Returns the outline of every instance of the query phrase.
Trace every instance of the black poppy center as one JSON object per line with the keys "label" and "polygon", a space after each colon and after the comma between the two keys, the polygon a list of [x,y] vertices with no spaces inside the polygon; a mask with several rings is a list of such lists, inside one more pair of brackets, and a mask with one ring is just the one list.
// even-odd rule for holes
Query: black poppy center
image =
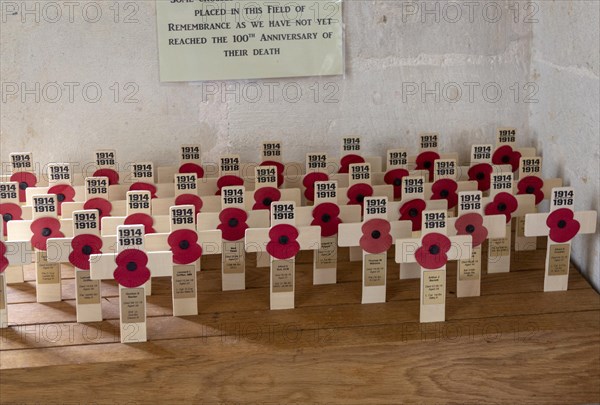
{"label": "black poppy center", "polygon": [[19,184],[19,188],[22,190],[26,190],[28,187],[28,183],[24,182],[20,182]]}
{"label": "black poppy center", "polygon": [[432,167],[432,162],[430,161],[426,161],[426,163],[425,161],[423,165],[424,167],[424,168],[428,169]]}
{"label": "black poppy center", "polygon": [[467,233],[471,234],[472,233],[474,232],[476,228],[475,227],[474,225],[468,225],[465,229]]}
{"label": "black poppy center", "polygon": [[7,213],[3,215],[3,218],[4,222],[8,222],[12,220],[13,218],[12,214],[8,213]]}
{"label": "black poppy center", "polygon": [[356,200],[360,203],[362,203],[364,200],[365,196],[361,194],[359,194],[358,196],[357,194]]}
{"label": "black poppy center", "polygon": [[267,197],[268,198],[263,199],[262,203],[263,203],[264,206],[269,206],[270,208],[270,204],[271,205],[273,201],[272,199]]}
{"label": "black poppy center", "polygon": [[535,188],[532,186],[527,186],[526,190],[525,190],[527,194],[533,194],[535,192]]}
{"label": "black poppy center", "polygon": [[57,198],[58,202],[63,202],[66,198],[64,194],[57,194]]}
{"label": "black poppy center", "polygon": [[42,236],[46,237],[51,235],[52,232],[50,228],[43,228],[41,232]]}
{"label": "black poppy center", "polygon": [[331,215],[327,214],[324,214],[321,218],[322,222],[327,223],[331,220]]}
{"label": "black poppy center", "polygon": [[129,271],[133,271],[137,270],[137,264],[134,262],[128,262],[126,266],[126,269]]}
{"label": "black poppy center", "polygon": [[189,241],[185,240],[184,240],[179,243],[179,247],[184,250],[188,249],[190,246],[190,245]]}
{"label": "black poppy center", "polygon": [[377,230],[376,230],[371,233],[371,237],[374,239],[379,239],[381,236],[381,232]]}
{"label": "black poppy center", "polygon": [[393,185],[397,187],[401,186],[402,182],[402,179],[400,178],[396,178],[395,180],[394,178]]}
{"label": "black poppy center", "polygon": [[415,208],[411,208],[408,212],[409,217],[411,217],[413,218],[418,216],[418,210]]}
{"label": "black poppy center", "polygon": [[449,191],[445,189],[440,192],[440,196],[443,198],[447,198],[449,195]]}
{"label": "black poppy center", "polygon": [[91,255],[93,251],[91,246],[87,245],[83,246],[82,250],[81,250],[83,254],[87,256]]}
{"label": "black poppy center", "polygon": [[432,245],[429,249],[430,254],[435,255],[439,254],[440,250],[439,246],[437,245]]}
{"label": "black poppy center", "polygon": [[510,157],[509,155],[506,155],[502,156],[502,160],[501,158],[502,163],[507,164],[510,162]]}
{"label": "black poppy center", "polygon": [[485,174],[482,172],[478,172],[476,176],[476,179],[479,180],[484,180],[485,178]]}
{"label": "black poppy center", "polygon": [[284,235],[279,237],[279,243],[283,245],[286,245],[289,241],[289,237]]}
{"label": "black poppy center", "polygon": [[506,211],[507,207],[505,203],[499,203],[497,207],[498,211],[502,212]]}
{"label": "black poppy center", "polygon": [[236,218],[230,218],[228,222],[229,227],[234,228],[238,226],[239,222],[240,221]]}
{"label": "black poppy center", "polygon": [[565,228],[567,224],[565,220],[560,220],[557,225],[560,228]]}

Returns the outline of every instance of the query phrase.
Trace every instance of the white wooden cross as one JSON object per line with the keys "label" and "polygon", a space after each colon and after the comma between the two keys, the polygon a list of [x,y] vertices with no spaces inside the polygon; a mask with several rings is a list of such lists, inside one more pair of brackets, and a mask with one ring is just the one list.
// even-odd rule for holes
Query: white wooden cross
{"label": "white wooden cross", "polygon": [[525,236],[548,236],[545,268],[544,291],[565,291],[568,287],[568,277],[570,262],[571,245],[573,237],[579,234],[591,234],[596,233],[597,211],[582,211],[574,212],[575,193],[573,187],[558,187],[551,190],[550,213],[534,213],[525,215]]}
{"label": "white wooden cross", "polygon": [[66,236],[72,236],[72,219],[58,219],[57,210],[57,196],[53,194],[32,196],[33,207],[32,220],[12,221],[8,223],[8,240],[31,240],[35,253],[36,287],[37,302],[57,302],[62,300],[61,287],[61,275],[60,264],[49,262],[47,256],[47,240],[51,238],[60,238]]}
{"label": "white wooden cross", "polygon": [[129,173],[119,173],[118,169],[118,165],[116,157],[116,151],[112,149],[103,149],[94,151],[95,169],[91,175],[86,177],[106,177],[109,181],[109,185],[119,185],[121,178],[126,178]]}
{"label": "white wooden cross", "polygon": [[[0,217],[3,221],[3,225],[0,229],[3,237],[7,237],[7,228],[8,222],[15,220],[31,220],[32,211],[30,206],[21,206],[19,200],[19,183],[15,182],[0,182]],[[23,265],[10,265],[4,272],[4,277],[7,284],[24,283]]]}
{"label": "white wooden cross", "polygon": [[[170,229],[170,220],[168,215],[153,215],[152,208],[152,200],[150,191],[129,191],[126,195],[126,216],[112,216],[102,218],[102,235],[116,235],[117,226],[128,224],[139,224],[150,225],[144,233],[152,233],[156,232],[163,233],[168,233]],[[150,231],[151,227],[155,232]]]}
{"label": "white wooden cross", "polygon": [[420,265],[422,274],[420,284],[420,323],[445,321],[446,283],[446,262],[453,260],[463,260],[472,257],[472,236],[468,235],[447,236],[447,210],[433,210],[423,212],[423,219],[422,234],[420,238],[400,239],[396,241],[396,262],[400,263],[411,262],[416,262]]}
{"label": "white wooden cross", "polygon": [[[0,329],[8,326],[7,286],[6,274],[6,270],[11,267],[16,267],[31,263],[33,258],[34,253],[32,249],[31,244],[28,240],[5,241],[3,233],[0,231]],[[0,226],[3,226],[3,221],[0,217]]]}
{"label": "white wooden cross", "polygon": [[94,254],[90,256],[90,275],[92,280],[103,280],[116,279],[119,284],[120,332],[122,343],[128,343],[143,342],[147,340],[145,285],[149,285],[151,277],[164,277],[172,275],[172,251],[147,252],[145,248],[145,242],[144,225],[122,225],[117,228],[117,253]]}
{"label": "white wooden cross", "polygon": [[216,212],[220,210],[221,206],[221,200],[219,196],[211,195],[199,196],[198,183],[203,180],[198,178],[196,173],[176,173],[174,176],[174,197],[166,198],[157,198],[152,200],[152,211],[153,215],[169,215],[170,208],[175,205],[194,205],[196,212]]}
{"label": "white wooden cross", "polygon": [[307,153],[305,165],[305,175],[300,177],[299,184],[301,184],[301,188],[303,197],[302,199],[303,205],[309,205],[315,202],[315,183],[318,181],[327,181],[332,180],[330,176],[335,169],[335,162],[329,161],[327,153],[318,153]]}
{"label": "white wooden cross", "polygon": [[209,174],[210,170],[206,170],[202,162],[202,149],[200,144],[186,144],[179,147],[179,166],[174,166],[158,167],[157,169],[158,183],[168,183],[172,182],[176,174],[195,174],[197,178],[202,178]]}
{"label": "white wooden cross", "polygon": [[173,251],[172,279],[173,316],[186,316],[198,314],[197,284],[196,275],[201,267],[201,256],[216,254],[221,254],[221,230],[196,231],[196,214],[194,205],[172,206],[170,210],[171,233],[160,233],[146,235],[146,250],[151,251],[165,251],[169,250]]}
{"label": "white wooden cross", "polygon": [[534,212],[535,206],[535,199],[533,195],[526,194],[522,195],[513,195],[513,173],[493,173],[491,181],[490,196],[483,201],[484,211],[486,215],[492,215],[503,214],[506,218],[506,230],[504,238],[497,238],[489,239],[488,246],[488,261],[487,274],[510,272],[511,240],[511,223],[512,217]]}
{"label": "white wooden cross", "polygon": [[492,164],[492,154],[495,147],[491,144],[475,144],[471,146],[469,166],[463,166],[459,167],[459,180],[469,180],[477,182],[477,189],[482,192],[484,197],[488,195],[491,183],[491,173],[512,173],[512,167],[509,165],[498,165]]}
{"label": "white wooden cross", "polygon": [[294,201],[273,203],[271,207],[271,228],[251,228],[246,230],[245,243],[246,251],[250,252],[267,251],[271,257],[270,274],[270,306],[271,310],[294,308],[295,276],[295,257],[300,250],[314,250],[320,248],[321,235],[319,226],[296,227],[296,220],[295,205]]}
{"label": "white wooden cross", "polygon": [[[368,156],[364,157],[361,155],[362,147],[362,139],[357,136],[351,136],[342,138],[341,153],[341,157],[338,163],[338,173],[344,174],[350,172],[349,169],[350,164],[369,163],[371,171],[375,173],[382,171],[382,158],[379,156]],[[339,181],[341,179],[334,178]]]}
{"label": "white wooden cross", "polygon": [[439,159],[458,159],[458,154],[453,152],[449,153],[441,153],[439,150],[439,133],[421,133],[419,136],[419,154],[416,156],[408,156],[408,162],[411,168],[414,166],[415,170],[424,170],[428,172],[428,176],[426,176],[427,182],[433,181],[434,177],[434,171],[435,161]]}
{"label": "white wooden cross", "polygon": [[244,179],[241,175],[242,167],[240,156],[236,154],[232,155],[224,155],[219,157],[218,168],[218,173],[216,178],[210,177],[199,179],[198,184],[198,194],[201,196],[208,196],[221,195],[220,191],[223,187],[232,186],[247,186]]}
{"label": "white wooden cross", "polygon": [[89,258],[91,254],[96,254],[112,252],[116,250],[115,237],[100,237],[100,213],[96,210],[73,211],[72,230],[73,237],[65,238],[50,238],[47,242],[47,258],[50,263],[70,263],[75,269],[76,312],[77,322],[81,323],[102,321],[102,315],[100,281],[90,279],[90,265]]}
{"label": "white wooden cross", "polygon": [[[388,209],[388,217],[389,221],[398,220],[410,221],[412,225],[412,235],[415,239],[420,236],[422,221],[422,211],[429,210],[447,209],[447,202],[445,199],[435,200],[425,200],[425,191],[428,184],[425,179],[427,174],[423,175],[413,175],[402,177],[402,199],[399,201],[390,202]],[[420,266],[416,263],[402,263],[399,267],[399,273],[400,279],[411,279],[420,278],[421,274]]]}
{"label": "white wooden cross", "polygon": [[339,226],[338,246],[357,246],[361,248],[363,257],[362,264],[362,304],[386,302],[387,266],[387,252],[391,246],[399,238],[409,237],[412,233],[412,225],[410,221],[388,221],[388,197],[366,197],[364,207],[364,218],[362,223],[344,223]]}
{"label": "white wooden cross", "polygon": [[517,129],[512,127],[502,127],[497,128],[496,139],[496,147],[492,155],[492,163],[495,165],[510,165],[513,173],[517,171],[519,166],[521,157],[532,157],[536,155],[536,149],[531,147],[516,147],[517,133]]}
{"label": "white wooden cross", "polygon": [[[533,194],[535,197],[536,213],[537,207],[542,201],[551,199],[552,189],[563,186],[563,180],[559,178],[542,179],[542,158],[536,156],[532,157],[521,157],[518,171],[517,194]],[[515,251],[527,251],[536,250],[537,246],[537,237],[526,237],[524,234],[525,220],[525,216],[520,216],[515,219],[515,238],[514,245]]]}
{"label": "white wooden cross", "polygon": [[455,214],[458,201],[458,193],[464,191],[473,191],[477,190],[477,182],[473,181],[457,181],[459,176],[458,171],[459,167],[456,159],[438,159],[434,161],[433,179],[433,183],[425,183],[425,198],[428,200],[446,200],[448,204],[447,207],[451,216]]}
{"label": "white wooden cross", "polygon": [[481,287],[481,258],[482,244],[486,239],[497,238],[504,238],[506,231],[506,219],[504,215],[483,215],[483,200],[482,191],[475,191],[459,192],[458,217],[448,218],[448,235],[472,235],[473,241],[472,256],[467,259],[458,261],[457,266],[457,289],[456,293],[457,297],[466,297],[479,296]]}
{"label": "white wooden cross", "polygon": [[[278,189],[278,170],[276,166],[255,166],[254,180],[255,184],[254,191],[247,192],[247,203],[247,207],[253,209],[267,209],[272,202],[279,201],[292,201],[299,205],[301,204],[301,196],[300,189],[296,188]],[[278,196],[277,200],[272,197]]]}
{"label": "white wooden cross", "polygon": [[297,220],[296,225],[301,226],[315,225],[321,227],[321,248],[314,251],[313,259],[313,284],[336,284],[337,278],[338,224],[343,223],[361,223],[361,210],[359,205],[340,205],[338,201],[337,188],[337,181],[317,181],[314,185],[315,206],[296,207]]}
{"label": "white wooden cross", "polygon": [[221,212],[200,212],[197,217],[197,231],[207,231],[219,229],[222,234],[222,291],[241,290],[245,289],[245,254],[244,237],[246,228],[265,228],[269,226],[270,220],[269,210],[248,210],[243,186],[231,186],[222,188],[221,192],[222,208]]}
{"label": "white wooden cross", "polygon": [[72,218],[73,212],[77,211],[93,209],[98,210],[101,219],[106,216],[125,216],[127,204],[125,200],[119,200],[115,198],[111,198],[112,191],[122,187],[117,185],[110,185],[110,181],[109,177],[86,177],[84,180],[84,201],[66,202],[62,204],[62,218]]}

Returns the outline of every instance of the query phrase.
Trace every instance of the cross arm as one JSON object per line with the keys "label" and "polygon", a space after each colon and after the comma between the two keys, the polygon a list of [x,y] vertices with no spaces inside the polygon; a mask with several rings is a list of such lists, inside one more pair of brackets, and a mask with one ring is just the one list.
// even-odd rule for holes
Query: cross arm
{"label": "cross arm", "polygon": [[33,258],[33,250],[30,241],[12,241],[10,242],[4,242],[7,250],[5,256],[8,260],[9,265],[19,265],[28,264],[32,262]]}
{"label": "cross arm", "polygon": [[245,248],[247,252],[261,252],[265,250],[265,247],[268,243],[270,239],[269,236],[269,228],[248,228],[245,233]]}
{"label": "cross arm", "polygon": [[[549,213],[536,213],[525,215],[525,226],[524,233],[526,237],[541,236],[547,236],[549,232],[549,229],[546,223]],[[591,234],[596,232],[597,216],[597,211],[579,211],[574,213],[574,219],[580,223],[580,227],[579,234]]]}
{"label": "cross arm", "polygon": [[300,245],[301,250],[313,250],[321,248],[321,231],[320,227],[316,226],[307,226],[305,227],[298,227],[299,235],[297,240]]}
{"label": "cross arm", "polygon": [[362,235],[362,223],[343,223],[339,225],[338,232],[338,246],[345,247],[359,246],[359,242]]}

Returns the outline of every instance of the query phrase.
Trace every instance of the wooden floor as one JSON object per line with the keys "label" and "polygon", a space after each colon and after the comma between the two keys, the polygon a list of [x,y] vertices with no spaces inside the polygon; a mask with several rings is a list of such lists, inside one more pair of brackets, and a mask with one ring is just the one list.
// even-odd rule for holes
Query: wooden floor
{"label": "wooden floor", "polygon": [[[153,280],[153,295],[148,298],[148,343],[129,345],[119,344],[117,287],[111,282],[103,283],[104,323],[76,324],[72,268],[63,268],[63,302],[36,304],[33,281],[8,288],[10,328],[2,332],[0,359],[0,403],[65,404],[314,404],[479,403],[579,403],[600,402],[600,297],[573,267],[570,273],[569,292],[542,293],[544,250],[513,253],[513,270],[508,274],[483,275],[481,297],[456,299],[455,265],[448,265],[447,323],[419,324],[418,280],[398,280],[398,266],[389,259],[387,304],[361,305],[361,264],[341,260],[337,285],[312,286],[311,255],[301,255],[296,277],[296,310],[269,311],[268,269],[255,269],[250,258],[245,292],[222,292],[217,258],[205,259],[199,279],[199,316],[172,318],[170,279]],[[34,280],[33,269],[26,269],[27,280]],[[347,251],[340,250],[340,258],[347,258]]]}

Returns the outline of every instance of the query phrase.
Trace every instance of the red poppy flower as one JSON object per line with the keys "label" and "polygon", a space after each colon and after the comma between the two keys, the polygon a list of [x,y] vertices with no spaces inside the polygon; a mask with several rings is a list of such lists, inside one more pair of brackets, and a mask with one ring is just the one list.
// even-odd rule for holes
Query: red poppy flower
{"label": "red poppy flower", "polygon": [[416,159],[416,170],[428,170],[429,174],[429,181],[432,181],[434,176],[434,169],[435,163],[434,165],[435,160],[440,159],[440,155],[436,152],[432,151],[426,151],[419,154]]}
{"label": "red poppy flower", "polygon": [[512,217],[512,213],[518,208],[518,201],[513,195],[506,192],[503,192],[498,194],[494,197],[493,201],[487,204],[485,208],[485,215],[497,215],[504,214],[506,218],[506,222],[509,223]]}
{"label": "red poppy flower", "polygon": [[340,166],[341,166],[338,172],[339,173],[349,173],[349,166],[352,164],[366,163],[365,162],[364,158],[358,155],[352,154],[350,154],[343,157],[342,158],[340,162]]}
{"label": "red poppy flower", "polygon": [[151,197],[152,199],[157,198],[156,194],[157,188],[153,184],[141,182],[137,182],[137,183],[132,184],[129,189],[129,191],[148,191],[151,193]]}
{"label": "red poppy flower", "polygon": [[5,255],[7,250],[6,246],[4,242],[0,241],[0,273],[3,273],[9,265],[9,263],[8,259]]}
{"label": "red poppy flower", "polygon": [[37,182],[37,177],[33,174],[29,172],[18,172],[13,174],[10,178],[10,182],[19,182],[19,202],[26,202],[26,191],[25,191],[28,187],[32,187],[36,186]]}
{"label": "red poppy flower", "polygon": [[363,183],[359,183],[361,184],[356,184],[349,188],[347,192],[347,196],[349,200],[347,204],[350,205],[359,205],[362,207],[364,202],[364,198],[373,196],[374,192],[372,187],[370,185]]}
{"label": "red poppy flower", "polygon": [[496,165],[511,165],[513,172],[518,170],[521,156],[521,153],[517,151],[514,151],[510,145],[504,145],[498,148],[497,148],[492,157],[492,163]]}
{"label": "red poppy flower", "polygon": [[48,189],[48,194],[55,194],[57,199],[58,204],[57,205],[57,209],[58,215],[61,215],[61,208],[63,202],[74,202],[75,190],[69,185],[60,184],[62,185],[57,185],[52,187]]}
{"label": "red poppy flower", "polygon": [[481,245],[485,240],[487,238],[488,232],[487,228],[483,225],[483,218],[480,214],[476,213],[468,213],[461,216],[457,219],[455,223],[455,227],[457,231],[457,235],[472,235],[472,246],[477,247]]}
{"label": "red poppy flower", "polygon": [[549,236],[552,241],[560,243],[564,243],[569,241],[576,236],[580,229],[580,223],[574,219],[574,215],[573,211],[567,208],[562,208],[554,211],[548,215],[546,222],[547,225],[550,229]]}
{"label": "red poppy flower", "polygon": [[299,233],[297,229],[294,226],[286,224],[281,224],[275,226],[270,229],[269,234],[270,240],[267,245],[266,249],[269,254],[277,259],[284,260],[294,257],[300,251],[300,246],[297,240]]}
{"label": "red poppy flower", "polygon": [[60,230],[61,226],[59,219],[48,217],[43,217],[35,220],[31,223],[30,228],[33,234],[31,238],[31,242],[34,248],[45,251],[47,248],[46,243],[49,238],[61,238],[65,236]]}
{"label": "red poppy flower", "polygon": [[412,231],[417,231],[421,230],[422,224],[422,213],[426,208],[426,202],[421,199],[415,199],[407,202],[402,205],[399,210],[400,214],[399,220],[407,220],[412,222]]}
{"label": "red poppy flower", "polygon": [[468,171],[469,180],[477,181],[478,185],[478,190],[482,191],[486,191],[490,189],[491,183],[491,175],[493,171],[493,167],[487,163],[480,163],[470,168]]}
{"label": "red poppy flower", "polygon": [[309,201],[314,201],[314,195],[315,191],[314,186],[315,182],[320,181],[328,181],[329,177],[326,173],[318,172],[314,172],[304,176],[303,185],[306,189],[304,193],[305,198]]}
{"label": "red poppy flower", "polygon": [[237,241],[245,238],[245,230],[249,227],[246,222],[248,218],[247,212],[238,208],[227,208],[219,214],[220,225],[218,225],[217,229],[221,230],[223,239],[229,241]]}
{"label": "red poppy flower", "polygon": [[202,255],[202,247],[197,243],[198,239],[197,233],[191,230],[185,229],[181,229],[171,233],[168,238],[168,243],[173,253],[173,261],[175,264],[184,265],[190,264],[196,262]]}
{"label": "red poppy flower", "polygon": [[458,186],[457,182],[451,179],[441,179],[432,184],[432,195],[431,200],[438,200],[445,199],[448,203],[447,207],[450,209],[454,208],[458,202],[458,196],[457,192]]}
{"label": "red poppy flower", "polygon": [[112,169],[108,169],[104,168],[106,169],[100,169],[95,171],[93,174],[94,177],[107,177],[109,182],[109,185],[118,185],[119,183],[120,178],[118,172]]}
{"label": "red poppy flower", "polygon": [[71,242],[72,251],[69,256],[69,262],[78,269],[89,270],[90,268],[89,256],[92,254],[101,254],[101,249],[103,245],[102,239],[95,235],[87,234],[82,234],[73,238]]}
{"label": "red poppy flower", "polygon": [[283,163],[272,161],[264,161],[258,166],[274,166],[276,167],[277,175],[277,186],[279,187],[283,184],[284,180],[284,175],[285,167]]}
{"label": "red poppy flower", "polygon": [[393,242],[392,237],[390,233],[391,227],[388,221],[383,219],[371,219],[363,224],[361,228],[363,235],[359,242],[362,249],[367,252],[373,254],[377,254],[385,252],[390,248]]}
{"label": "red poppy flower", "polygon": [[94,198],[85,202],[83,207],[85,210],[94,209],[98,211],[100,219],[111,216],[112,204],[108,200],[101,198]]}
{"label": "red poppy flower", "polygon": [[201,210],[203,203],[202,199],[198,196],[193,194],[183,194],[178,196],[177,196],[175,200],[175,204],[176,206],[185,205],[193,205],[195,208],[195,213],[198,214]]}
{"label": "red poppy flower", "polygon": [[415,257],[418,264],[422,267],[426,269],[432,270],[440,268],[446,264],[448,260],[447,253],[451,247],[451,241],[447,236],[439,233],[431,233],[424,236],[422,240],[422,245],[415,251]]}
{"label": "red poppy flower", "polygon": [[198,179],[203,178],[204,176],[204,171],[203,167],[197,164],[191,163],[186,163],[182,165],[179,168],[178,172],[182,174],[196,173]]}
{"label": "red poppy flower", "polygon": [[409,175],[409,173],[406,169],[402,169],[394,169],[387,172],[384,177],[384,181],[385,183],[393,186],[394,194],[394,199],[400,199],[402,194],[402,178]]}
{"label": "red poppy flower", "polygon": [[520,180],[517,185],[518,190],[517,194],[533,194],[535,197],[535,205],[539,204],[544,198],[544,194],[542,190],[544,183],[542,179],[538,177],[534,176],[527,176]]}
{"label": "red poppy flower", "polygon": [[271,202],[276,202],[280,200],[281,196],[281,192],[277,189],[272,187],[265,187],[259,189],[255,191],[254,196],[255,203],[253,206],[253,210],[270,209]]}
{"label": "red poppy flower", "polygon": [[141,286],[149,280],[151,276],[150,270],[147,268],[148,258],[144,251],[137,249],[127,249],[118,254],[115,260],[116,261],[117,267],[113,274],[114,279],[121,285],[128,288],[133,288]]}
{"label": "red poppy flower", "polygon": [[245,181],[241,178],[237,176],[231,175],[221,176],[217,181],[217,184],[218,190],[215,195],[221,195],[221,190],[223,187],[236,186],[243,186]]}
{"label": "red poppy flower", "polygon": [[154,219],[150,215],[142,213],[136,213],[130,215],[126,217],[124,221],[124,225],[143,225],[145,229],[145,234],[155,233],[156,232],[153,227]]}
{"label": "red poppy flower", "polygon": [[3,235],[7,237],[7,225],[9,221],[14,220],[22,220],[22,210],[20,206],[16,204],[10,203],[2,203],[0,206],[0,215],[3,220]]}
{"label": "red poppy flower", "polygon": [[338,226],[342,222],[340,218],[339,219],[340,209],[336,204],[330,203],[323,203],[315,206],[312,212],[313,220],[310,225],[320,226],[321,230],[321,237],[327,237],[338,234]]}

